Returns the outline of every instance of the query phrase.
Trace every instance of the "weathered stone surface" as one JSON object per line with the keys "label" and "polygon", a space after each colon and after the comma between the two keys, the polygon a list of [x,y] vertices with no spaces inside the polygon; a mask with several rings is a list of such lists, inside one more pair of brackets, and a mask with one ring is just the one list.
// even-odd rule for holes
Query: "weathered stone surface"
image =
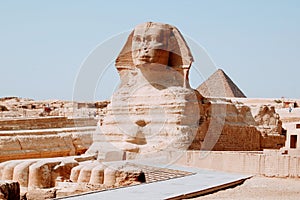
{"label": "weathered stone surface", "polygon": [[20,186],[18,182],[10,181],[0,181],[0,199],[3,200],[19,200],[20,198]]}
{"label": "weathered stone surface", "polygon": [[33,164],[37,162],[39,160],[25,160],[25,161],[20,163],[14,168],[13,173],[13,180],[18,181],[21,187],[26,187],[28,186],[29,174],[29,167]]}
{"label": "weathered stone surface", "polygon": [[[70,180],[71,169],[80,164],[76,161],[76,157],[58,157],[56,158],[46,158],[38,160],[39,159],[17,160],[7,161],[0,164],[0,180],[9,180],[18,181],[22,187],[28,187],[32,189],[39,188],[47,188],[54,187],[57,181],[63,181]],[[88,158],[93,160],[93,157]]]}
{"label": "weathered stone surface", "polygon": [[80,132],[75,131],[70,133],[66,132],[54,132],[45,130],[45,131],[32,132],[28,131],[20,132],[16,132],[14,136],[12,133],[11,136],[0,136],[0,162],[3,161],[15,159],[34,158],[42,158],[64,156],[68,156],[81,154],[85,152],[90,146],[92,142],[92,131],[83,130]]}
{"label": "weathered stone surface", "polygon": [[118,149],[131,152],[143,153],[187,149],[196,134],[200,117],[201,103],[199,103],[202,97],[198,92],[190,88],[188,80],[189,69],[193,60],[189,49],[178,29],[173,26],[165,24],[148,22],[137,26],[130,35],[120,54],[116,60],[116,66],[120,76],[121,82],[120,86],[117,91],[113,94],[111,102],[107,108],[107,113],[104,119],[100,124],[100,131],[94,137],[94,143],[108,142],[111,143]]}
{"label": "weathered stone surface", "polygon": [[276,113],[275,108],[276,107],[272,106],[262,105],[259,109],[257,113],[254,118],[256,122],[256,128],[260,131],[262,136],[261,139],[261,149],[278,149],[284,146],[285,140],[286,138],[284,134],[283,136],[282,122],[278,113]]}
{"label": "weathered stone surface", "polygon": [[261,135],[259,131],[255,128],[255,122],[250,111],[250,108],[241,104],[242,105],[237,105],[228,100],[220,98],[210,98],[206,99],[203,105],[203,113],[201,123],[199,127],[198,132],[193,142],[189,148],[191,150],[196,150],[237,151],[249,151],[260,150],[260,139]]}
{"label": "weathered stone surface", "polygon": [[3,165],[2,164],[3,168],[1,169],[2,173],[1,171],[2,176],[1,179],[4,180],[13,180],[13,172],[15,167],[23,161],[17,160],[9,162],[7,164]]}
{"label": "weathered stone surface", "polygon": [[50,188],[52,189],[37,189],[28,191],[25,195],[26,199],[29,200],[38,200],[51,199],[56,198],[56,189],[54,188]]}
{"label": "weathered stone surface", "polygon": [[104,172],[105,166],[104,166],[100,164],[97,165],[97,166],[92,169],[91,176],[89,183],[92,184],[96,185],[99,184],[103,184],[104,182]]}
{"label": "weathered stone surface", "polygon": [[142,183],[146,181],[145,174],[139,168],[130,166],[126,166],[122,168],[117,170],[116,173],[115,178],[116,176],[116,186],[126,186],[138,184]]}
{"label": "weathered stone surface", "polygon": [[208,98],[203,105],[204,111],[202,121],[195,139],[189,149],[192,150],[200,150],[233,151],[255,151],[267,148],[272,149],[278,149],[284,145],[285,137],[282,132],[281,122],[278,115],[272,107],[264,106],[262,108],[254,118],[249,107],[240,102],[233,102],[230,100],[219,98]]}
{"label": "weathered stone surface", "polygon": [[116,176],[117,170],[114,168],[107,167],[109,168],[105,168],[104,173],[104,185],[109,186],[107,187],[111,187],[115,185],[116,183]]}
{"label": "weathered stone surface", "polygon": [[72,142],[75,149],[75,153],[76,155],[80,155],[86,152],[87,149],[91,146],[92,142],[92,136],[94,131],[85,132],[81,131],[82,132],[73,132],[71,136],[72,138]]}
{"label": "weathered stone surface", "polygon": [[61,116],[55,116],[51,117],[45,117],[23,118],[16,118],[10,119],[12,118],[6,118],[0,119],[0,130],[29,130],[40,129],[61,128],[74,127],[74,126],[78,127],[91,126],[96,126],[97,120],[93,118],[78,118],[74,119]]}
{"label": "weathered stone surface", "polygon": [[[68,126],[74,126],[74,120],[77,126],[91,126],[96,124],[96,120],[94,118],[100,115],[105,111],[108,101],[98,102],[82,102],[59,100],[51,100],[35,101],[31,99],[20,98],[16,97],[5,97],[0,99],[0,105],[5,107],[0,108],[0,117],[6,121],[10,121],[15,120],[24,120],[24,124],[20,124],[19,128],[12,123],[10,127],[6,124],[2,127],[0,122],[0,129],[7,128],[4,130],[11,130],[36,128],[44,126],[47,127],[56,126],[61,127]],[[59,123],[59,120],[54,123],[43,123],[44,120],[41,118],[55,118],[58,117],[72,117],[64,121],[67,123]],[[36,123],[29,125],[28,121],[37,121],[42,123]],[[38,116],[40,120],[35,120]],[[79,116],[82,119],[78,119]],[[30,119],[26,118],[29,117]]]}
{"label": "weathered stone surface", "polygon": [[87,163],[90,163],[90,161],[86,161],[88,162],[80,163],[82,164],[77,166],[73,168],[72,168],[70,176],[70,180],[73,182],[77,182],[79,175],[81,171],[81,169],[83,169]]}
{"label": "weathered stone surface", "polygon": [[34,164],[29,167],[29,173],[31,177],[29,180],[28,185],[28,187],[33,189],[36,188],[47,188],[54,187],[55,185],[55,181],[56,177],[53,176],[55,167],[60,164],[60,160],[58,159],[54,159],[50,160],[48,159],[44,159],[46,160],[42,160]]}
{"label": "weathered stone surface", "polygon": [[261,134],[268,135],[281,134],[282,132],[282,123],[280,119],[280,117],[278,113],[276,113],[275,108],[274,106],[270,106],[264,105],[262,106],[261,106],[258,112],[254,117],[257,124],[257,128],[263,133]]}
{"label": "weathered stone surface", "polygon": [[98,165],[101,164],[97,161],[90,163],[82,168],[81,168],[78,178],[77,182],[80,183],[86,183],[90,182],[92,172],[93,168],[94,168]]}

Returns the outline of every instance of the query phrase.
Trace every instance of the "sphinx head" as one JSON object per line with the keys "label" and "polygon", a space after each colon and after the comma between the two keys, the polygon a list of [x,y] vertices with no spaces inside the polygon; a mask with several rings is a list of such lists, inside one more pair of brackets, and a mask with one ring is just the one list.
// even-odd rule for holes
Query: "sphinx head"
{"label": "sphinx head", "polygon": [[158,24],[154,25],[149,23],[147,23],[136,26],[133,32],[132,45],[132,56],[133,64],[136,66],[152,63],[164,65],[168,65],[169,57],[169,52],[170,50],[168,45],[171,33],[171,29],[167,26],[162,24]]}
{"label": "sphinx head", "polygon": [[151,22],[147,22],[136,26],[129,36],[125,45],[119,55],[116,61],[116,66],[138,66],[150,64],[160,64],[160,65],[178,68],[189,68],[193,60],[192,56],[188,47],[183,37],[180,33],[177,28],[168,24],[157,23]]}

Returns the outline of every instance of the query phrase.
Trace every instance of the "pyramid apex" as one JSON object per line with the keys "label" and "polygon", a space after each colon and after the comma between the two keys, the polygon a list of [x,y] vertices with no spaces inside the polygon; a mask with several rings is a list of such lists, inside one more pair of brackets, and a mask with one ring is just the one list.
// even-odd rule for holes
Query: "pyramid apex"
{"label": "pyramid apex", "polygon": [[244,94],[238,87],[223,70],[219,68],[204,82],[196,89],[204,96],[209,97],[238,97],[247,98]]}

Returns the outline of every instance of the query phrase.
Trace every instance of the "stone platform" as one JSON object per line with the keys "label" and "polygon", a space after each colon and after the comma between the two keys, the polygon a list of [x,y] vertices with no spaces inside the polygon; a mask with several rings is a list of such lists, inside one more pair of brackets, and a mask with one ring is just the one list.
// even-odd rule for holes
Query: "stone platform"
{"label": "stone platform", "polygon": [[[128,199],[132,200],[139,199],[173,199],[178,199],[189,198],[213,192],[222,189],[234,186],[243,183],[247,179],[251,177],[250,175],[244,175],[214,171],[201,169],[184,167],[180,166],[169,166],[163,169],[166,172],[169,170],[172,172],[176,171],[181,172],[181,176],[171,178],[166,180],[165,177],[167,173],[162,172],[156,172],[156,178],[158,181],[151,182],[134,186],[126,187],[97,192],[87,193],[68,197],[58,198],[56,199],[66,199],[70,200],[85,199],[91,200],[106,199]],[[148,170],[149,169],[163,166],[151,166],[147,165]],[[182,172],[187,173],[183,175]]]}

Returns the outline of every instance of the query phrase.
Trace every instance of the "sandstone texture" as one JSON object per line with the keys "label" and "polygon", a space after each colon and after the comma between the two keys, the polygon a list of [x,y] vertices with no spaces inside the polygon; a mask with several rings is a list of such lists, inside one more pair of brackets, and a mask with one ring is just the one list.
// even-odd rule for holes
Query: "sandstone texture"
{"label": "sandstone texture", "polygon": [[275,107],[271,106],[270,106],[265,105],[261,106],[258,112],[254,117],[257,124],[257,128],[265,135],[271,135],[280,134],[282,131],[282,122],[281,122],[279,114],[275,112]]}
{"label": "sandstone texture", "polygon": [[148,22],[137,26],[129,36],[125,44],[116,61],[116,66],[122,83],[112,97],[111,102],[107,108],[107,113],[103,121],[100,121],[100,128],[98,133],[94,135],[94,142],[88,153],[104,151],[106,149],[99,149],[102,143],[110,143],[118,149],[122,151],[134,152],[140,154],[146,154],[150,152],[168,151],[184,149],[187,149],[197,132],[200,118],[202,96],[197,91],[190,88],[188,80],[189,69],[193,60],[189,49],[178,29],[170,25],[157,23]]}
{"label": "sandstone texture", "polygon": [[13,159],[35,158],[39,158],[63,156],[78,155],[83,153],[88,149],[92,142],[92,135],[96,128],[96,120],[92,119],[82,119],[72,120],[65,117],[48,117],[44,118],[14,119],[0,120],[1,124],[0,129],[5,129],[0,131],[0,161],[12,160]]}
{"label": "sandstone texture", "polygon": [[201,122],[196,136],[191,145],[189,149],[193,150],[197,150],[236,151],[247,151],[260,150],[260,141],[261,133],[257,130],[255,126],[255,122],[250,111],[249,107],[242,105],[237,105],[228,100],[220,98],[209,98],[204,101],[203,107],[204,109]]}
{"label": "sandstone texture", "polygon": [[73,117],[93,117],[100,116],[104,112],[106,108],[110,101],[85,102],[68,101],[58,100],[45,100],[35,101],[31,99],[28,99],[16,97],[4,97],[0,99],[0,118],[9,118],[38,117],[56,116]]}

